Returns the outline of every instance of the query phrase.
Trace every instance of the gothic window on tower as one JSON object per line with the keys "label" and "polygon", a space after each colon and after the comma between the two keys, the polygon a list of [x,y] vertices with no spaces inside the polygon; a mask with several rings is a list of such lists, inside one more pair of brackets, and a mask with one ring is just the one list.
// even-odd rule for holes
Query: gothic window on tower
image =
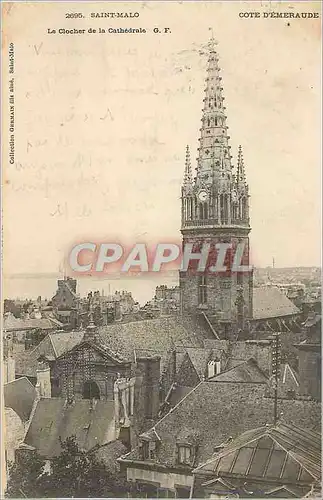
{"label": "gothic window on tower", "polygon": [[200,219],[204,220],[208,218],[208,207],[207,203],[200,203]]}
{"label": "gothic window on tower", "polygon": [[205,277],[204,275],[199,277],[199,281],[198,298],[199,304],[206,304],[207,302],[207,290],[206,275]]}
{"label": "gothic window on tower", "polygon": [[242,218],[245,219],[247,214],[247,206],[246,199],[244,196],[242,199]]}
{"label": "gothic window on tower", "polygon": [[188,219],[192,219],[193,211],[193,200],[192,198],[188,198],[187,202],[188,204],[187,217]]}
{"label": "gothic window on tower", "polygon": [[[221,194],[220,197],[220,212],[221,222],[222,224],[226,224],[228,221],[228,199],[227,195],[223,194]],[[222,173],[222,177],[224,177],[224,173]]]}
{"label": "gothic window on tower", "polygon": [[[220,213],[221,223],[224,219],[224,196],[222,193],[220,196]],[[223,173],[222,175],[224,175]]]}

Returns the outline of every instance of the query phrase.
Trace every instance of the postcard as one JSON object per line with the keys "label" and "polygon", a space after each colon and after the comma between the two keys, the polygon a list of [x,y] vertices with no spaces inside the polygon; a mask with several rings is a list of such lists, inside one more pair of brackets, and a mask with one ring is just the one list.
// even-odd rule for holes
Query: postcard
{"label": "postcard", "polygon": [[321,1],[167,1],[120,2],[2,2],[2,335],[2,490],[4,498],[321,498],[321,135]]}

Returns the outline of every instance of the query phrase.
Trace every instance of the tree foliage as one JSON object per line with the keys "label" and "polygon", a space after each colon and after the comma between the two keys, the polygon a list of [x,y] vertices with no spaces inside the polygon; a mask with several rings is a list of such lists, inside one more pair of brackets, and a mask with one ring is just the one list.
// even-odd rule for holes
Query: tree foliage
{"label": "tree foliage", "polygon": [[27,452],[19,455],[19,460],[9,464],[9,477],[6,492],[6,497],[13,498],[33,497],[37,498],[42,496],[41,491],[41,486],[39,485],[39,481],[44,471],[45,463],[38,455],[34,453]]}
{"label": "tree foliage", "polygon": [[50,473],[45,470],[45,461],[35,453],[27,453],[22,456],[13,464],[9,468],[9,476],[6,497],[13,498],[66,497],[73,498],[88,497],[125,497],[130,489],[127,482],[119,475],[111,471],[102,460],[98,460],[95,453],[86,452],[79,449],[74,436],[61,442],[62,451],[59,456],[52,459]]}

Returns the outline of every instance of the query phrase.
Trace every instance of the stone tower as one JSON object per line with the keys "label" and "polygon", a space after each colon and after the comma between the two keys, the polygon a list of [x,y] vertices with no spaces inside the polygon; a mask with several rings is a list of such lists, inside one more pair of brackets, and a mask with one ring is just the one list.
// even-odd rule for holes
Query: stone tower
{"label": "stone tower", "polygon": [[[181,231],[183,238],[183,245],[192,244],[192,252],[200,252],[205,243],[211,244],[206,271],[198,273],[196,260],[191,260],[188,269],[180,271],[181,306],[183,313],[202,313],[211,322],[221,329],[239,332],[246,329],[247,320],[252,318],[252,271],[236,272],[232,271],[232,263],[238,246],[243,253],[239,263],[249,266],[249,194],[241,145],[238,151],[236,168],[233,165],[230,150],[228,131],[218,56],[213,38],[209,44],[209,52],[205,93],[198,151],[196,175],[193,179],[189,148],[187,145],[184,179],[182,189],[182,216]],[[219,250],[216,246],[217,243],[228,243],[224,263],[228,271],[209,272],[209,265],[219,257]]]}

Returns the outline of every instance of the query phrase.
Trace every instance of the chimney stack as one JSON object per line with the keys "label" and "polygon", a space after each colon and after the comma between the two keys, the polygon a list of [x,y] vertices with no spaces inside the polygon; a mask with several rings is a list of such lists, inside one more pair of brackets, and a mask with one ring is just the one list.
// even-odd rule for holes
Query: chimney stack
{"label": "chimney stack", "polygon": [[160,356],[153,356],[149,357],[137,357],[136,362],[137,366],[136,375],[142,378],[140,393],[140,399],[143,406],[142,410],[143,416],[147,419],[156,419],[158,415],[160,403]]}
{"label": "chimney stack", "polygon": [[40,361],[38,364],[38,367],[36,371],[37,377],[36,390],[40,399],[43,398],[51,398],[51,391],[50,368],[48,364],[48,363]]}

